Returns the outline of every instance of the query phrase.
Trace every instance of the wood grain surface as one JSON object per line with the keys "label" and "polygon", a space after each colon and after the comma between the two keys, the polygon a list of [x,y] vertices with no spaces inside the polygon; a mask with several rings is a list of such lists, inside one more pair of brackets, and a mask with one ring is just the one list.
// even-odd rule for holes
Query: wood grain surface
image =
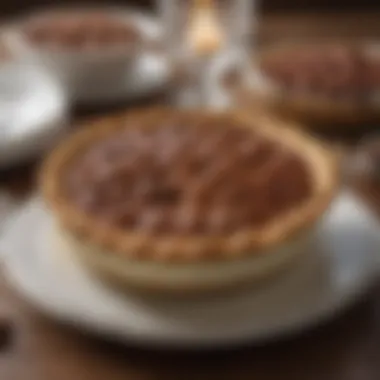
{"label": "wood grain surface", "polygon": [[[305,11],[329,11],[333,10],[340,11],[344,11],[368,9],[380,9],[380,4],[372,0],[267,0],[263,1],[253,0],[251,1],[257,1],[258,5],[262,11],[267,12],[280,11],[284,12]],[[46,6],[57,6],[75,4],[79,3],[75,0],[15,0],[11,1],[0,1],[0,15],[7,15],[23,14],[32,10],[37,7],[40,8]],[[127,6],[134,6],[143,7],[149,9],[155,9],[156,5],[159,0],[114,0],[111,2],[108,0],[82,0],[80,4],[121,4]]]}
{"label": "wood grain surface", "polygon": [[[306,333],[281,342],[259,347],[248,347],[217,352],[177,352],[134,349],[132,344],[126,347],[85,335],[74,328],[60,325],[43,317],[9,288],[0,275],[0,333],[2,326],[10,329],[11,335],[0,348],[0,380],[151,380],[214,379],[249,380],[253,379],[270,380],[380,380],[380,285],[375,287],[361,303],[325,325]],[[373,37],[380,36],[380,14],[358,14],[336,15],[322,17],[313,15],[275,16],[263,19],[260,34],[262,40],[271,40],[285,37],[334,35]],[[0,221],[6,222],[14,210],[36,190],[35,176],[39,163],[19,168],[14,168],[0,174]],[[380,188],[370,184],[361,184],[360,192],[380,215]],[[108,110],[82,110],[77,112],[78,118],[91,116]],[[157,97],[154,102],[161,102],[164,97]]]}

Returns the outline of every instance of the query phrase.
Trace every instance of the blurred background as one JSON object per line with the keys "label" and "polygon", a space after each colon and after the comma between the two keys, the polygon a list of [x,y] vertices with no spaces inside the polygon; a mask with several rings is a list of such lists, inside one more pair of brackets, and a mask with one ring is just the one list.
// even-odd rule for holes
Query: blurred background
{"label": "blurred background", "polygon": [[[166,366],[172,373],[171,379],[186,378],[250,379],[255,378],[270,380],[287,379],[371,380],[380,379],[379,359],[380,303],[380,286],[377,286],[369,303],[363,304],[331,325],[322,327],[314,333],[281,345],[244,351],[228,352],[225,357],[214,360],[205,355],[201,361],[199,356],[189,357],[187,363],[179,361],[170,354],[166,359]],[[119,354],[102,342],[86,341],[78,334],[70,334],[59,326],[53,326],[31,314],[13,293],[3,284],[0,267],[0,292],[6,305],[0,305],[0,321],[4,319],[3,326],[8,327],[10,319],[19,336],[16,347],[4,344],[6,356],[0,356],[0,380],[63,379],[77,380],[82,379],[168,379],[166,369],[161,372],[161,366],[165,367],[165,353],[158,355],[130,349]],[[88,83],[92,84],[92,77],[99,79],[101,71],[107,73],[103,76],[115,79],[112,83],[121,84],[121,94],[127,98],[108,103],[107,95],[80,105],[75,96],[63,96],[59,86],[26,70],[34,68],[26,65],[10,70],[5,61],[3,75],[0,69],[0,116],[4,115],[9,106],[10,101],[27,93],[24,103],[31,104],[30,110],[44,111],[32,113],[44,116],[35,128],[35,135],[41,131],[46,132],[48,139],[41,141],[41,145],[53,145],[49,135],[54,135],[54,141],[61,139],[59,133],[69,133],[85,124],[88,119],[122,109],[161,104],[177,97],[182,87],[187,88],[180,80],[188,74],[181,65],[182,61],[171,70],[160,43],[156,44],[154,35],[152,39],[153,62],[157,65],[127,65],[121,56],[122,66],[120,70],[100,69],[88,69],[87,63],[74,65],[81,74],[90,72]],[[378,43],[380,36],[380,0],[250,0],[258,7],[257,18],[249,19],[252,29],[248,32],[253,49],[248,49],[249,59],[247,65],[252,71],[256,70],[255,42],[280,42],[287,39],[306,39],[306,49],[313,38],[324,38],[345,37]],[[372,115],[366,107],[365,122],[359,117],[359,123],[352,129],[343,123],[341,128],[330,122],[318,131],[318,137],[325,137],[331,151],[347,154],[347,163],[354,164],[364,157],[371,165],[368,173],[359,166],[358,174],[354,170],[352,176],[353,189],[380,215],[380,137],[379,132],[380,110],[376,102],[375,121],[367,122]],[[24,166],[0,169],[0,229],[12,220],[14,212],[25,209],[34,199],[37,188],[36,173],[39,169],[40,161],[33,161],[29,160]],[[39,10],[64,6],[91,5],[95,6],[120,5],[127,8],[135,6],[153,13],[164,0],[105,0],[101,1],[83,0],[0,0],[0,13],[4,24],[19,16],[24,17]],[[24,148],[35,159],[36,152],[45,155],[45,150],[36,143],[39,139],[25,135],[23,147],[6,146],[6,141],[1,132],[6,131],[11,136],[19,130],[16,116],[21,115],[27,121],[25,130],[34,130],[28,125],[30,117],[25,108],[17,105],[10,110],[13,124],[0,118],[0,163],[3,149],[5,161],[28,161],[17,157]],[[20,255],[22,267],[32,272],[31,258],[40,251],[33,248],[34,240],[30,240],[31,250],[19,249],[19,241],[25,246],[27,239],[34,239],[32,225],[40,226],[36,219],[28,219],[25,230],[19,231],[18,224],[8,238],[8,248],[15,256]],[[247,97],[247,105],[253,109],[253,103],[258,100],[254,92],[251,100],[240,84],[239,77],[242,66],[232,66],[231,70],[217,78],[222,90],[230,91],[242,103],[243,97]],[[363,271],[360,265],[352,268],[344,284],[361,294],[363,284],[372,276],[373,270]],[[334,85],[336,60],[332,60],[332,71],[329,70],[329,56],[325,71],[322,50],[322,64],[318,66],[318,53],[316,75],[322,73],[326,80],[317,82],[326,86],[328,99],[330,79]],[[354,87],[349,76],[347,83],[348,89],[353,88],[354,102],[359,101],[359,110],[368,99],[361,96],[361,87],[355,88],[357,71],[353,70]],[[377,95],[380,87],[380,57],[375,63],[378,81],[370,80],[369,93]],[[207,60],[208,54],[201,54],[198,50],[199,66],[205,74],[211,73]],[[351,55],[340,61],[338,53],[338,67],[351,67]],[[203,94],[202,84],[207,76],[201,74],[196,77],[197,89]],[[76,79],[77,72],[69,65],[63,65],[62,71],[66,71]],[[76,293],[63,276],[66,285],[61,287],[70,295]],[[340,284],[336,288],[346,293],[345,285]],[[370,148],[373,141],[377,142],[373,155]],[[7,308],[14,311],[16,318],[7,314]],[[356,270],[362,277],[362,281],[355,280]],[[125,83],[119,79],[124,77],[125,71],[129,71]],[[132,56],[133,63],[142,63],[136,56]],[[176,4],[178,0],[168,0],[167,5]],[[98,85],[102,94],[107,86]],[[47,271],[47,282],[54,277]],[[201,365],[208,366],[209,373],[205,372]],[[94,95],[84,85],[86,94]],[[34,366],[37,357],[41,359],[39,365]],[[74,87],[78,84],[76,80],[69,84]],[[351,268],[342,261],[342,268]],[[53,111],[44,118],[48,108]],[[59,301],[61,293],[52,298]],[[21,51],[21,63],[26,59]],[[364,251],[358,250],[365,261]],[[311,70],[311,83],[315,73]],[[0,348],[2,326],[0,322]],[[232,0],[231,4],[236,5],[238,0]],[[170,45],[167,38],[163,45]],[[340,297],[338,305],[344,304]],[[50,289],[55,293],[56,285]],[[318,290],[326,291],[321,285]],[[229,79],[232,72],[232,86]],[[281,319],[283,313],[276,313]],[[54,61],[60,66],[61,60]],[[299,75],[294,75],[295,83]],[[19,319],[22,327],[19,332]],[[126,63],[131,63],[127,56]]]}
{"label": "blurred background", "polygon": [[[375,9],[380,9],[380,2],[373,0],[266,0],[260,2],[260,7],[263,12],[285,12],[325,11],[330,11],[335,10],[340,12],[357,10],[360,11]],[[3,17],[7,17],[11,15],[16,15],[21,12],[24,13],[37,7],[60,5],[78,4],[78,1],[72,0],[19,0],[7,1],[3,0],[0,4],[0,12]],[[154,0],[116,0],[111,3],[126,5],[135,5],[149,7],[154,7]],[[79,3],[86,4],[108,4],[111,2],[105,0],[96,2],[88,0],[83,0]]]}

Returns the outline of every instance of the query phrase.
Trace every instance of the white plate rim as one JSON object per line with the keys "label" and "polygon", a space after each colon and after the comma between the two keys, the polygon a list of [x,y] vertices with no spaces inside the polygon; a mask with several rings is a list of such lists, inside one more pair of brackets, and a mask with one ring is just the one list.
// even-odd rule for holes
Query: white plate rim
{"label": "white plate rim", "polygon": [[66,315],[64,310],[53,309],[43,302],[28,286],[28,281],[20,278],[21,273],[17,273],[7,259],[4,259],[6,277],[14,288],[23,298],[46,314],[50,315],[59,320],[78,326],[88,332],[93,332],[100,336],[105,336],[122,342],[132,343],[135,345],[144,347],[148,346],[162,348],[205,349],[236,346],[240,346],[253,343],[256,344],[266,343],[279,338],[285,338],[291,335],[300,333],[305,330],[314,327],[327,321],[333,317],[338,315],[353,305],[355,301],[370,289],[374,282],[377,276],[377,268],[372,268],[374,273],[368,273],[366,277],[362,279],[362,283],[357,286],[355,291],[353,291],[333,307],[327,305],[312,316],[295,321],[291,326],[282,326],[278,324],[277,329],[273,329],[269,334],[266,330],[261,335],[256,333],[256,336],[233,337],[208,340],[201,341],[197,339],[184,340],[178,339],[172,337],[164,340],[162,338],[142,336],[138,333],[117,331],[105,325],[101,326],[84,315]]}

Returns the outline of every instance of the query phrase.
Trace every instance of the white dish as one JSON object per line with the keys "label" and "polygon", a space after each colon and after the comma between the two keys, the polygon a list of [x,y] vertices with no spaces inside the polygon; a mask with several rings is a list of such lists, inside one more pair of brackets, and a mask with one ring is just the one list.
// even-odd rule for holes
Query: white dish
{"label": "white dish", "polygon": [[136,63],[119,78],[119,82],[117,87],[104,87],[85,92],[81,95],[72,100],[76,103],[83,105],[109,104],[121,101],[130,101],[157,93],[165,89],[170,80],[171,72],[167,59],[162,55],[151,53],[152,54],[148,54],[141,55]]}
{"label": "white dish", "polygon": [[19,163],[40,153],[56,142],[64,131],[68,118],[66,99],[62,89],[56,81],[46,73],[26,65],[10,63],[0,66],[0,168]]}
{"label": "white dish", "polygon": [[8,278],[15,288],[29,301],[46,313],[89,330],[125,341],[143,345],[178,346],[190,348],[208,347],[255,342],[276,338],[307,328],[332,316],[358,299],[371,285],[377,272],[377,259],[380,243],[378,227],[369,213],[352,195],[344,194],[338,199],[322,224],[312,245],[313,251],[306,255],[293,268],[261,286],[234,293],[223,294],[195,299],[169,299],[151,298],[134,295],[118,295],[100,283],[82,268],[70,252],[52,250],[47,239],[52,228],[51,218],[39,199],[31,201],[6,229],[0,247],[6,254],[4,260]]}
{"label": "white dish", "polygon": [[114,15],[126,22],[133,22],[141,32],[144,40],[149,42],[142,43],[140,48],[132,51],[121,49],[109,51],[89,52],[68,52],[35,47],[27,42],[20,31],[26,21],[47,17],[52,11],[38,13],[27,18],[9,29],[6,34],[6,38],[15,57],[25,62],[45,68],[58,79],[72,101],[76,103],[109,102],[121,100],[134,94],[138,96],[156,90],[168,82],[168,64],[161,54],[147,51],[150,44],[154,45],[159,40],[160,32],[158,24],[154,18],[136,11],[116,8],[105,8],[100,11]]}

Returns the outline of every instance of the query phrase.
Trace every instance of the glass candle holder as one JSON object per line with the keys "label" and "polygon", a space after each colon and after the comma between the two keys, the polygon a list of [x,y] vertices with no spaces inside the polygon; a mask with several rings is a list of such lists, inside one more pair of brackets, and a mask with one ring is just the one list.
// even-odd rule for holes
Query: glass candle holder
{"label": "glass candle holder", "polygon": [[167,54],[176,71],[176,84],[175,88],[177,97],[181,104],[183,99],[187,99],[186,103],[205,106],[209,105],[212,83],[211,78],[215,67],[216,61],[223,56],[234,56],[238,60],[246,59],[250,44],[250,38],[255,27],[254,0],[157,0],[164,29],[164,40]]}

